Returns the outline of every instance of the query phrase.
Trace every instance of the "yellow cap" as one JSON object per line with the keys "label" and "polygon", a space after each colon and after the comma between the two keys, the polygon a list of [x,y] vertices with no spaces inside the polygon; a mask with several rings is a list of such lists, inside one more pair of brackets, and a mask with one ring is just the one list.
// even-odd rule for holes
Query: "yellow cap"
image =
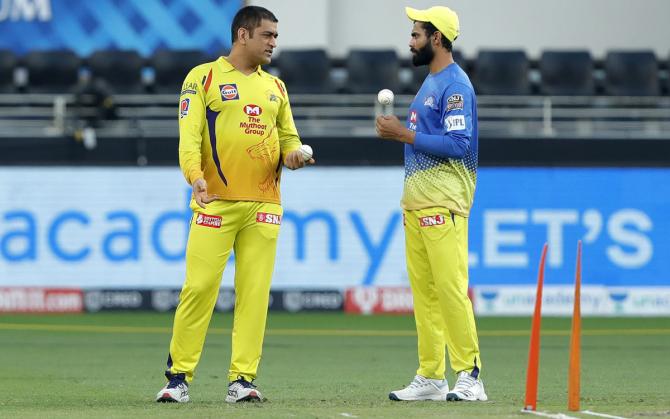
{"label": "yellow cap", "polygon": [[444,6],[436,6],[423,10],[416,9],[409,7],[405,8],[407,16],[413,21],[429,22],[435,26],[449,41],[453,42],[459,35],[459,20],[457,14],[449,8]]}

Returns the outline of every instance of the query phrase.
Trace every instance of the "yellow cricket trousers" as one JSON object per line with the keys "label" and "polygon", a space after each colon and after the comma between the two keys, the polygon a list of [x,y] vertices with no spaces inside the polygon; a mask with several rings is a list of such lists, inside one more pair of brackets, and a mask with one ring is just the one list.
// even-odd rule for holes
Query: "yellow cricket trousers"
{"label": "yellow cricket trousers", "polygon": [[414,301],[414,313],[418,339],[419,367],[416,374],[430,378],[441,379],[445,378],[445,344],[447,349],[451,367],[454,372],[467,371],[478,375],[481,365],[478,341],[472,305],[468,295],[468,219],[451,213],[446,208],[437,207],[418,210],[404,211],[407,268]]}
{"label": "yellow cricket trousers", "polygon": [[190,207],[194,212],[191,222],[186,252],[186,276],[174,320],[173,332],[168,360],[168,372],[172,374],[185,373],[187,381],[191,381],[202,352],[206,334],[219,292],[223,272],[232,249],[235,254],[235,303],[232,336],[232,354],[228,377],[231,382],[241,377],[248,381],[255,379],[261,355],[268,307],[270,287],[274,266],[279,225],[283,210],[279,204],[242,201],[213,201],[203,210],[193,200]]}

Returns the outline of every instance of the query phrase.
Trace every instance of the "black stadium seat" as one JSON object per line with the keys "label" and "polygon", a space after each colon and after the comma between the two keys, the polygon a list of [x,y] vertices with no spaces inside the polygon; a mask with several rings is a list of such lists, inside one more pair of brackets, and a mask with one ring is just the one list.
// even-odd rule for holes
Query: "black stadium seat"
{"label": "black stadium seat", "polygon": [[144,62],[137,52],[133,50],[105,50],[94,52],[88,59],[88,64],[91,71],[91,77],[97,81],[104,81],[109,89],[114,93],[144,93],[145,90],[143,85],[141,72]]}
{"label": "black stadium seat", "polygon": [[205,53],[199,50],[160,50],[155,52],[151,58],[151,65],[154,70],[154,78],[153,91],[157,93],[178,93],[187,74],[191,69],[200,64],[211,61]]}
{"label": "black stadium seat", "polygon": [[28,76],[27,91],[33,93],[69,93],[73,91],[79,82],[79,73],[81,64],[81,60],[73,51],[67,50],[52,50],[50,51],[34,51],[27,54],[23,59],[24,64],[28,72]]}
{"label": "black stadium seat", "polygon": [[[425,79],[429,72],[429,68],[427,65],[419,66],[414,66],[411,61],[412,60],[411,55],[409,59],[412,70],[412,79],[410,85],[408,86],[407,93],[416,94],[423,83]],[[467,63],[462,53],[457,50],[453,50],[452,55],[454,60],[464,71],[468,71],[467,67]]]}
{"label": "black stadium seat", "polygon": [[658,63],[654,51],[611,51],[607,53],[605,60],[605,71],[606,75],[605,90],[608,95],[627,96],[655,96],[660,95],[660,87],[658,75]]}
{"label": "black stadium seat", "polygon": [[347,60],[348,79],[345,87],[346,93],[377,93],[380,89],[387,88],[393,91],[398,91],[399,85],[399,64],[397,55],[395,50],[359,50],[355,49],[350,51]]}
{"label": "black stadium seat", "polygon": [[11,50],[0,50],[0,93],[10,93],[16,90],[14,83],[14,71],[17,65],[17,58]]}
{"label": "black stadium seat", "polygon": [[315,93],[331,93],[335,90],[330,76],[331,62],[324,49],[308,49],[306,50],[282,50],[278,60],[279,75],[286,85],[289,93],[304,93],[308,94]]}
{"label": "black stadium seat", "polygon": [[595,92],[593,74],[593,70],[594,66],[592,58],[588,51],[544,51],[541,56],[539,65],[541,77],[541,93],[545,95],[557,96],[562,95],[592,96]]}
{"label": "black stadium seat", "polygon": [[529,63],[526,55],[523,50],[481,50],[478,55],[475,70],[474,83],[477,93],[485,95],[525,95],[530,94],[530,84],[528,78],[528,73]]}

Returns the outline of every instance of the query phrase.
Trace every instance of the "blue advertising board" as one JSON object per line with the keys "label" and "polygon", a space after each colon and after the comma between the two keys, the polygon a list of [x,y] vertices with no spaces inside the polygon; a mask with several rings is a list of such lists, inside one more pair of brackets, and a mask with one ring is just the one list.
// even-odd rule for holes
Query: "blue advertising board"
{"label": "blue advertising board", "polygon": [[108,49],[134,49],[146,57],[158,49],[200,49],[214,56],[231,47],[230,28],[233,16],[244,3],[240,0],[144,0],[140,1],[124,0],[0,0],[0,49],[10,49],[21,54],[33,50],[71,49],[81,56],[89,56],[93,51]]}
{"label": "blue advertising board", "polygon": [[[585,285],[624,286],[670,286],[670,169],[481,168],[479,172],[475,203],[470,219],[470,281],[472,286],[531,285],[535,283],[540,252],[545,241],[549,244],[546,285],[570,285],[574,280],[576,241],[583,240],[583,281]],[[184,252],[190,215],[188,204],[190,192],[178,168],[0,168],[0,286],[156,287],[180,287],[184,274]],[[309,168],[284,174],[282,182],[283,217],[273,286],[279,289],[294,288],[344,289],[356,286],[407,286],[402,219],[399,206],[403,177],[403,168]],[[224,286],[231,286],[235,265],[231,259],[224,275]]]}

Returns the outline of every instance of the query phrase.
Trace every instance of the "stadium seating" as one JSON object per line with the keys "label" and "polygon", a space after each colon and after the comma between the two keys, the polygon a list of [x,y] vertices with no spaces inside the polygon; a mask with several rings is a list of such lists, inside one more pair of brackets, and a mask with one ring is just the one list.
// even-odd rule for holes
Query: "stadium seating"
{"label": "stadium seating", "polygon": [[387,88],[397,92],[400,88],[399,75],[399,61],[395,50],[369,50],[355,49],[350,51],[346,63],[348,74],[347,84],[344,89],[346,93],[377,93],[380,89]]}
{"label": "stadium seating", "polygon": [[31,93],[69,93],[73,91],[79,82],[79,73],[81,65],[81,60],[73,51],[67,50],[54,50],[50,51],[32,51],[23,58],[24,65],[28,72],[28,82],[25,90]]}
{"label": "stadium seating", "polygon": [[331,66],[331,62],[324,49],[307,49],[305,50],[283,50],[280,55],[278,61],[278,65],[279,75],[285,83],[290,93],[333,93],[334,87],[330,76]]}
{"label": "stadium seating", "polygon": [[0,50],[0,93],[9,93],[15,91],[14,80],[14,71],[17,65],[17,59],[12,51],[8,50]]}
{"label": "stadium seating", "polygon": [[661,93],[658,75],[658,63],[655,55],[653,51],[611,51],[607,53],[604,65],[606,76],[605,91],[608,95],[625,96],[655,96]]}
{"label": "stadium seating", "polygon": [[521,50],[481,50],[478,55],[475,67],[474,85],[478,94],[489,95],[527,95],[531,93],[530,85],[528,77],[529,62],[525,52]]}
{"label": "stadium seating", "polygon": [[141,93],[145,92],[145,86],[143,85],[141,71],[144,65],[144,61],[136,51],[132,50],[104,50],[95,52],[88,58],[88,63],[91,73],[92,78],[105,81],[109,89],[114,93]]}
{"label": "stadium seating", "polygon": [[[410,94],[414,94],[418,91],[429,72],[428,66],[412,66],[412,79],[408,86],[406,92]],[[454,60],[461,68],[467,72],[469,71],[465,58],[461,52],[455,49],[452,53]]]}
{"label": "stadium seating", "polygon": [[187,74],[193,67],[212,60],[203,52],[198,50],[159,50],[152,55],[150,63],[154,70],[154,80],[152,90],[157,93],[177,93],[179,90]]}
{"label": "stadium seating", "polygon": [[544,51],[541,56],[539,64],[541,79],[540,92],[545,95],[556,96],[564,96],[568,95],[587,96],[593,95],[595,91],[593,75],[594,65],[589,51]]}

